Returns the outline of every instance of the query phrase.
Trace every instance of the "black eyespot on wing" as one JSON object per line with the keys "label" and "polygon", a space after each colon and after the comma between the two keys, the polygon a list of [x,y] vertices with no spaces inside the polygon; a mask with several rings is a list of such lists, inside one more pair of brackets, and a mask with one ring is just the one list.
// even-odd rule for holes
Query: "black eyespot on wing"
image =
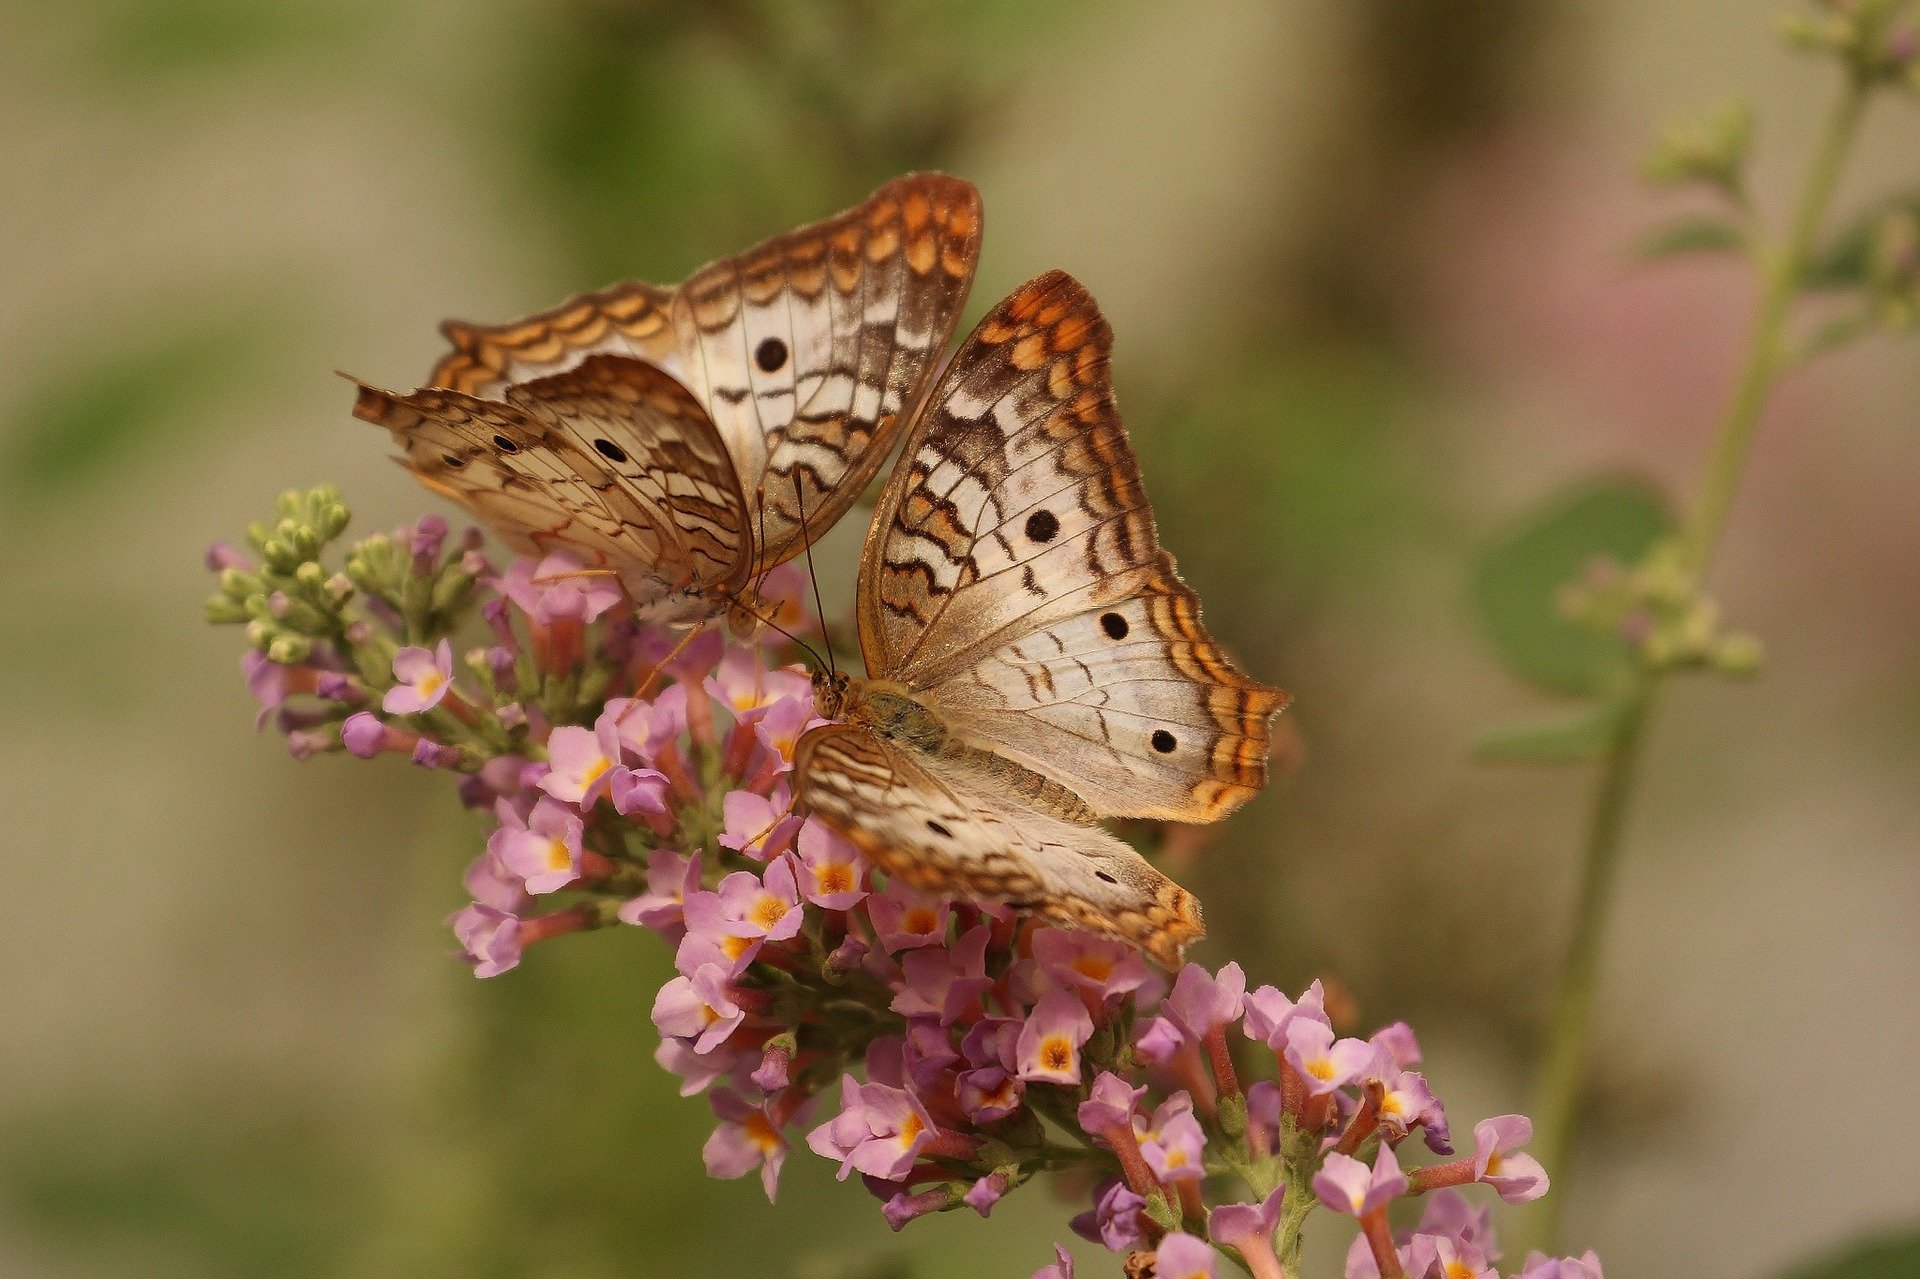
{"label": "black eyespot on wing", "polygon": [[762,340],[758,345],[755,352],[755,361],[762,371],[770,373],[776,372],[785,365],[788,357],[788,348],[780,338],[769,337]]}
{"label": "black eyespot on wing", "polygon": [[1176,749],[1177,742],[1173,734],[1163,728],[1153,733],[1150,740],[1153,748],[1158,752],[1163,754],[1170,753]]}
{"label": "black eyespot on wing", "polygon": [[466,464],[466,459],[457,454],[449,452],[443,455],[442,459],[445,465],[451,469],[459,469]]}
{"label": "black eyespot on wing", "polygon": [[600,454],[616,464],[623,464],[629,461],[628,454],[623,449],[609,440],[602,438],[596,438],[593,442],[594,447]]}
{"label": "black eyespot on wing", "polygon": [[1044,543],[1053,539],[1059,531],[1059,519],[1049,511],[1040,510],[1032,513],[1025,522],[1025,533],[1028,538],[1036,542]]}
{"label": "black eyespot on wing", "polygon": [[495,434],[492,438],[492,442],[503,452],[510,454],[517,453],[520,447],[511,439],[503,434]]}
{"label": "black eyespot on wing", "polygon": [[1106,612],[1101,615],[1100,624],[1104,632],[1113,640],[1122,640],[1128,635],[1130,628],[1127,619],[1122,615],[1116,612]]}
{"label": "black eyespot on wing", "polygon": [[926,825],[931,832],[943,838],[952,838],[952,833],[949,828],[937,821],[928,818]]}
{"label": "black eyespot on wing", "polygon": [[1103,870],[1094,871],[1095,877],[1106,883],[1117,885],[1119,882],[1115,876]]}

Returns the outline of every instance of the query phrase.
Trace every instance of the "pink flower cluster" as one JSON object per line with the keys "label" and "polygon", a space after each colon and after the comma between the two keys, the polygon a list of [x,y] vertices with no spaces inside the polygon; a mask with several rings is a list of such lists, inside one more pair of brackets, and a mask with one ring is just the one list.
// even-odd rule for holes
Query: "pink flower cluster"
{"label": "pink flower cluster", "polygon": [[[1296,1000],[1267,985],[1249,991],[1240,967],[1185,967],[1170,980],[1123,943],[1043,925],[1007,906],[926,896],[880,877],[829,827],[791,812],[793,747],[816,719],[808,674],[714,632],[679,637],[632,624],[616,587],[562,556],[518,560],[499,574],[467,543],[443,557],[444,523],[424,519],[349,561],[360,598],[312,621],[297,664],[248,654],[247,681],[302,755],[333,748],[458,771],[463,802],[492,812],[496,827],[464,877],[471,901],[449,919],[463,954],[482,978],[512,970],[533,943],[608,925],[646,927],[674,949],[676,972],[652,1002],[661,1064],[709,1102],[716,1120],[704,1161],[714,1177],[758,1176],[772,1199],[788,1152],[800,1144],[862,1182],[895,1230],[926,1213],[965,1208],[987,1217],[1000,1199],[1040,1171],[1077,1179],[1088,1204],[1074,1230],[1168,1279],[1211,1276],[1223,1248],[1260,1279],[1290,1276],[1302,1220],[1317,1205],[1359,1221],[1348,1276],[1490,1276],[1497,1253],[1486,1223],[1451,1188],[1479,1182],[1513,1203],[1545,1193],[1547,1176],[1523,1150],[1529,1123],[1510,1115],[1477,1124],[1471,1153],[1412,1169],[1399,1160],[1408,1137],[1452,1157],[1446,1114],[1421,1073],[1418,1043],[1402,1023],[1360,1040],[1339,1034],[1317,983]],[[1417,1229],[1396,1238],[1387,1229],[1389,1203],[1436,1190]],[[1599,1279],[1590,1259],[1527,1262],[1525,1279]],[[798,625],[798,581],[788,576],[763,588]],[[476,620],[488,640],[456,662],[450,631]],[[217,567],[244,576],[252,567],[229,553]],[[1041,1275],[1071,1275],[1065,1251]]]}

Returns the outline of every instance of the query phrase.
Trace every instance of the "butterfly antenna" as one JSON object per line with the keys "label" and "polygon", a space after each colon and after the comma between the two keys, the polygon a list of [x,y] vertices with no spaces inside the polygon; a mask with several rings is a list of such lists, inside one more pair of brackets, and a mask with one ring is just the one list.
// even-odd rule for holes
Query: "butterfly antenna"
{"label": "butterfly antenna", "polygon": [[837,670],[834,664],[831,639],[826,638],[826,621],[820,591],[811,553],[811,537],[807,525],[802,484],[797,470],[793,476],[793,481],[810,583],[816,606],[816,617],[821,626],[827,655],[827,663],[830,675],[837,676]]}
{"label": "butterfly antenna", "polygon": [[809,643],[752,607],[737,594],[722,590],[717,592],[732,604],[802,648],[813,658],[816,665],[830,667],[830,663]]}

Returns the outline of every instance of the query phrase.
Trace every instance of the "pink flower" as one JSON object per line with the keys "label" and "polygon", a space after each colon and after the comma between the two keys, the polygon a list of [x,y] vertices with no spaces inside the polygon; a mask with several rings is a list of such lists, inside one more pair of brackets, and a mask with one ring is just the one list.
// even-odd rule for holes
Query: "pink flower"
{"label": "pink flower", "polygon": [[475,975],[482,978],[496,976],[517,966],[522,954],[519,933],[521,921],[517,916],[477,901],[454,914],[449,921],[466,959],[474,965]]}
{"label": "pink flower", "polygon": [[1058,983],[1086,991],[1101,1000],[1132,993],[1148,981],[1150,974],[1144,959],[1136,949],[1121,942],[1080,931],[1043,927],[1033,932],[1033,957],[1040,971]]}
{"label": "pink flower", "polygon": [[809,1147],[825,1157],[840,1161],[839,1178],[843,1180],[853,1169],[885,1181],[897,1181],[910,1170],[921,1149],[931,1140],[936,1129],[916,1096],[906,1090],[877,1083],[858,1084],[851,1076],[842,1076],[842,1111],[833,1119],[815,1128],[808,1136]]}
{"label": "pink flower", "polygon": [[708,1175],[721,1179],[737,1179],[758,1168],[761,1173],[763,1188],[770,1202],[775,1202],[780,1171],[786,1156],[787,1144],[769,1110],[769,1102],[752,1103],[729,1089],[717,1089],[711,1094],[710,1103],[717,1117],[722,1120],[704,1145],[703,1156]]}
{"label": "pink flower", "polygon": [[1017,1042],[1017,1073],[1022,1080],[1077,1085],[1081,1078],[1080,1049],[1093,1032],[1093,1023],[1082,1001],[1069,990],[1053,990],[1044,995],[1026,1020]]}
{"label": "pink flower", "polygon": [[1054,1244],[1055,1262],[1036,1270],[1030,1279],[1074,1279],[1074,1264],[1072,1256],[1059,1244]]}
{"label": "pink flower", "polygon": [[1154,1279],[1215,1279],[1215,1252],[1208,1244],[1196,1237],[1180,1231],[1168,1232],[1161,1241],[1155,1253],[1154,1264]]}
{"label": "pink flower", "polygon": [[801,890],[806,901],[827,910],[848,910],[866,896],[863,865],[853,845],[816,820],[800,826],[797,841]]}
{"label": "pink flower", "polygon": [[789,698],[811,698],[811,682],[809,677],[794,668],[768,670],[757,653],[749,649],[729,646],[713,673],[703,682],[706,692],[736,715]]}
{"label": "pink flower", "polygon": [[1323,984],[1316,979],[1296,1004],[1272,986],[1262,986],[1246,996],[1244,1029],[1249,1038],[1265,1042],[1276,1052],[1284,1051],[1287,1041],[1287,1035],[1295,1021],[1303,1019],[1317,1021],[1331,1029],[1331,1023],[1325,1011]]}
{"label": "pink flower", "polygon": [[1257,1204],[1233,1203],[1213,1208],[1208,1215],[1208,1234],[1213,1241],[1245,1252],[1250,1248],[1270,1248],[1272,1237],[1277,1227],[1284,1194],[1284,1185],[1277,1186],[1268,1196]]}
{"label": "pink flower", "polygon": [[[669,800],[670,784],[665,774],[651,768],[633,769],[622,766],[613,769],[609,777],[609,794],[615,810],[623,816],[638,816],[644,818],[659,818],[670,814]],[[656,828],[665,827],[661,833],[671,830],[671,823],[649,823]]]}
{"label": "pink flower", "polygon": [[744,1020],[744,1010],[733,1001],[726,970],[716,964],[701,966],[692,976],[677,976],[662,987],[655,1000],[651,1017],[662,1035],[691,1041],[695,1052],[705,1054],[723,1043]]}
{"label": "pink flower", "polygon": [[766,861],[784,851],[802,826],[801,818],[790,814],[790,806],[782,786],[777,793],[777,801],[749,790],[730,790],[722,800],[723,830],[718,837],[719,844],[757,860]]}
{"label": "pink flower", "polygon": [[656,849],[648,856],[647,893],[623,903],[619,910],[619,918],[624,922],[642,925],[664,934],[683,927],[683,910],[687,895],[699,889],[701,872],[697,857],[685,856],[668,849]]}
{"label": "pink flower", "polygon": [[[951,947],[916,949],[905,954],[901,961],[902,983],[890,1006],[893,1011],[909,1017],[935,1017],[943,1027],[953,1024],[995,983],[985,973],[985,957],[991,930],[983,924],[964,933]],[[1091,1021],[1087,1022],[1087,1033],[1091,1033]]]}
{"label": "pink flower", "polygon": [[1369,1041],[1381,1050],[1397,1069],[1406,1070],[1421,1063],[1422,1055],[1413,1031],[1403,1020],[1382,1028],[1369,1037]]}
{"label": "pink flower", "polygon": [[705,1054],[698,1053],[692,1045],[682,1040],[668,1038],[663,1040],[654,1053],[656,1063],[682,1080],[678,1095],[684,1098],[696,1095],[704,1091],[713,1083],[732,1074],[739,1064],[741,1054],[724,1044]]}
{"label": "pink flower", "polygon": [[728,922],[727,931],[734,936],[781,942],[798,934],[804,920],[796,878],[791,859],[783,857],[769,865],[763,877],[744,871],[727,875],[718,888],[720,903]]}
{"label": "pink flower", "polygon": [[1599,1258],[1590,1250],[1581,1257],[1552,1259],[1536,1251],[1528,1254],[1516,1279],[1604,1279]]}
{"label": "pink flower", "polygon": [[614,579],[602,575],[584,576],[582,561],[567,552],[555,552],[536,562],[530,557],[516,558],[499,582],[499,589],[534,622],[544,627],[564,618],[590,623],[621,601],[622,592]]}
{"label": "pink flower", "polygon": [[388,714],[407,714],[422,713],[438,705],[447,694],[452,680],[452,655],[449,640],[442,639],[434,651],[412,645],[401,649],[393,657],[392,668],[397,684],[384,695],[383,708]]}
{"label": "pink flower", "polygon": [[1164,1012],[1174,1018],[1192,1038],[1201,1039],[1211,1032],[1240,1018],[1245,1000],[1245,976],[1238,963],[1229,963],[1221,969],[1217,978],[1198,965],[1189,963],[1182,969],[1162,1006]]}
{"label": "pink flower", "polygon": [[1473,1167],[1475,1180],[1491,1185],[1503,1200],[1510,1203],[1524,1203],[1538,1198],[1547,1192],[1549,1181],[1544,1169],[1533,1157],[1517,1151],[1532,1137],[1532,1122],[1523,1115],[1504,1115],[1483,1120],[1475,1125]]}
{"label": "pink flower", "polygon": [[1009,1179],[1004,1173],[997,1172],[978,1178],[963,1196],[963,1201],[983,1218],[989,1217],[991,1209],[1007,1192],[1010,1187]]}
{"label": "pink flower", "polygon": [[684,686],[676,684],[668,687],[650,700],[634,698],[615,698],[606,703],[595,725],[597,731],[604,722],[611,730],[615,741],[635,759],[650,763],[660,751],[688,730],[687,692]]}
{"label": "pink flower", "polygon": [[1465,1247],[1457,1240],[1443,1236],[1415,1233],[1405,1250],[1405,1267],[1410,1274],[1419,1275],[1437,1274],[1443,1279],[1499,1279],[1488,1259],[1475,1250]]}
{"label": "pink flower", "polygon": [[1176,1092],[1156,1109],[1152,1118],[1143,1125],[1136,1124],[1141,1153],[1158,1178],[1170,1184],[1180,1181],[1198,1181],[1205,1176],[1204,1161],[1205,1134],[1192,1111],[1192,1100],[1186,1092]]}
{"label": "pink flower", "polygon": [[1318,1096],[1330,1094],[1358,1079],[1370,1069],[1378,1050],[1366,1042],[1355,1039],[1336,1039],[1330,1027],[1312,1018],[1294,1017],[1288,1026],[1284,1057],[1305,1082],[1310,1095]]}
{"label": "pink flower", "polygon": [[1102,1071],[1094,1082],[1088,1099],[1079,1105],[1076,1116],[1079,1127],[1090,1136],[1099,1136],[1115,1129],[1130,1130],[1138,1104],[1146,1092],[1145,1085],[1134,1087],[1110,1071]]}
{"label": "pink flower", "polygon": [[619,761],[619,746],[616,733],[607,726],[604,715],[594,730],[567,725],[553,729],[546,743],[551,769],[539,782],[540,787],[556,799],[588,809],[609,789],[611,771]]}
{"label": "pink flower", "polygon": [[882,947],[890,953],[917,947],[945,945],[952,907],[946,900],[926,897],[891,881],[885,890],[868,898],[868,916]]}
{"label": "pink flower", "polygon": [[1392,1148],[1382,1143],[1372,1170],[1356,1159],[1336,1152],[1326,1155],[1320,1172],[1315,1175],[1312,1186],[1320,1202],[1333,1211],[1358,1217],[1406,1193],[1409,1181],[1401,1171]]}
{"label": "pink flower", "polygon": [[523,823],[516,809],[503,801],[496,808],[502,824],[488,842],[501,864],[524,882],[528,893],[543,894],[565,887],[578,877],[581,859],[583,826],[580,818],[558,802],[542,796]]}
{"label": "pink flower", "polygon": [[1130,1189],[1122,1179],[1114,1178],[1104,1183],[1096,1195],[1094,1208],[1075,1217],[1071,1224],[1076,1233],[1115,1252],[1127,1252],[1144,1246],[1144,1237],[1141,1222],[1141,1212],[1146,1206],[1146,1200]]}
{"label": "pink flower", "polygon": [[1379,1122],[1390,1138],[1397,1140],[1416,1127],[1422,1129],[1425,1142],[1436,1154],[1452,1154],[1449,1130],[1443,1107],[1420,1073],[1402,1070],[1390,1064],[1383,1055],[1370,1077],[1379,1081],[1383,1088]]}

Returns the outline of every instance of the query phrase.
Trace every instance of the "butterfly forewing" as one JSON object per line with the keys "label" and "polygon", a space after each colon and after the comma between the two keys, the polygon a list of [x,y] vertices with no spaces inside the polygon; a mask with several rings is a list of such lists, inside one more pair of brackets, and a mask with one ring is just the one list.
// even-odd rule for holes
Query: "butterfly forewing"
{"label": "butterfly forewing", "polygon": [[920,173],[888,183],[863,204],[833,219],[791,233],[696,273],[681,289],[673,314],[689,386],[704,400],[735,457],[760,536],[762,568],[789,559],[850,507],[889,451],[897,432],[923,393],[964,305],[978,255],[982,220],[978,193],[969,183],[942,175]]}
{"label": "butterfly forewing", "polygon": [[507,385],[560,372],[599,352],[631,355],[678,374],[681,354],[670,321],[674,290],[629,280],[601,290],[576,295],[556,307],[503,325],[485,326],[449,320],[440,327],[455,348],[434,367],[428,384],[488,399],[498,398]]}
{"label": "butterfly forewing", "polygon": [[1067,821],[1021,800],[990,775],[923,752],[911,754],[872,731],[833,724],[808,733],[796,752],[796,773],[803,778],[807,807],[847,834],[869,860],[889,874],[923,890],[1008,901],[1033,910],[1055,923],[1117,937],[1141,947],[1165,966],[1176,966],[1183,945],[1203,933],[1196,901],[1126,845],[1097,827]]}
{"label": "butterfly forewing", "polygon": [[921,692],[954,734],[1063,784],[1102,814],[1201,821],[1218,819],[1264,785],[1270,718],[1286,695],[1241,676],[1200,624],[1197,602],[1159,546],[1132,452],[1112,400],[1108,372],[1111,333],[1090,296],[1072,279],[1056,271],[1027,284],[990,313],[959,351],[914,430],[870,531],[862,568],[861,638],[871,671]]}

